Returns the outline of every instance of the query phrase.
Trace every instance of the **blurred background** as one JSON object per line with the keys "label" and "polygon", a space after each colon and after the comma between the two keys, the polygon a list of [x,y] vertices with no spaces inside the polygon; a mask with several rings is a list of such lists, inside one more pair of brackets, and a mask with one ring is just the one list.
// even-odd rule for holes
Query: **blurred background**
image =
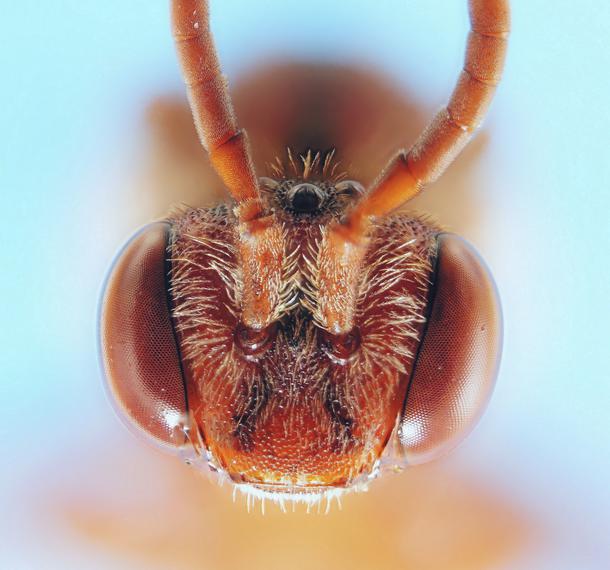
{"label": "blurred background", "polygon": [[[105,394],[97,360],[96,313],[102,280],[117,249],[134,230],[175,203],[210,204],[224,197],[192,132],[169,31],[167,2],[2,1],[0,139],[1,247],[0,317],[0,447],[0,569],[222,569],[227,568],[604,569],[610,567],[610,430],[609,261],[610,101],[610,5],[604,0],[513,1],[513,30],[506,74],[483,130],[442,179],[411,206],[428,212],[475,244],[494,271],[505,309],[505,351],[496,392],[480,426],[456,452],[437,463],[379,479],[366,494],[349,496],[328,515],[246,512],[245,503],[197,472],[137,441],[117,420]],[[278,1],[212,1],[212,22],[224,70],[229,75],[242,123],[250,129],[261,162],[286,144],[335,142],[344,165],[353,175],[369,181],[396,146],[409,144],[449,96],[460,68],[468,23],[464,0]]]}

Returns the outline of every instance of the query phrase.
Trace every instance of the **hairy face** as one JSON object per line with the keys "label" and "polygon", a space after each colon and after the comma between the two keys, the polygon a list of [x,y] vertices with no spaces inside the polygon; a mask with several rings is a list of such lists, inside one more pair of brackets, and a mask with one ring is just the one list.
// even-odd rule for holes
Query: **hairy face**
{"label": "hairy face", "polygon": [[355,312],[355,326],[349,333],[337,336],[325,331],[316,313],[321,252],[329,223],[342,215],[344,209],[359,192],[357,184],[302,176],[266,181],[268,206],[275,210],[284,233],[288,251],[283,268],[279,318],[269,327],[259,330],[249,329],[240,322],[242,275],[236,220],[228,207],[189,210],[175,217],[170,248],[172,313],[184,362],[191,421],[197,429],[198,444],[205,449],[212,467],[228,474],[233,481],[267,489],[293,492],[350,486],[373,475],[403,407],[414,357],[422,330],[438,229],[424,220],[404,215],[389,216],[374,226],[363,265]]}
{"label": "hairy face", "polygon": [[[472,246],[458,236],[443,232],[420,216],[391,215],[439,177],[469,141],[484,116],[501,76],[510,25],[508,0],[469,0],[471,26],[463,69],[449,103],[442,108],[410,149],[400,149],[364,193],[361,185],[341,179],[333,153],[295,155],[289,150],[286,168],[278,158],[269,165],[273,178],[258,178],[247,133],[239,126],[214,45],[207,0],[172,1],[172,29],[197,131],[211,165],[234,201],[232,207],[186,210],[144,228],[130,240],[116,260],[106,286],[100,318],[100,342],[109,386],[120,412],[130,426],[188,460],[203,460],[249,492],[308,501],[323,493],[353,487],[375,475],[390,441],[399,455],[387,463],[398,466],[428,461],[457,445],[477,421],[493,388],[500,356],[501,320],[498,296],[489,271]],[[329,148],[302,137],[301,123],[317,134],[330,132],[322,114],[315,123],[302,112],[277,121],[273,132],[290,123],[298,148]],[[355,112],[352,92],[332,145],[360,139],[352,128],[364,117],[369,141],[371,114]],[[311,109],[329,100],[317,93]],[[372,158],[366,154],[354,163],[368,164]],[[327,107],[335,118],[336,104]]]}

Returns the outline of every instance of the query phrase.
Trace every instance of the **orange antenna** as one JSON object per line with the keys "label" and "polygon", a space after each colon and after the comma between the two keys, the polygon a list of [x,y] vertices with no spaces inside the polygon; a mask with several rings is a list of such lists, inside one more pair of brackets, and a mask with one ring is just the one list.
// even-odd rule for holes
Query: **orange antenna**
{"label": "orange antenna", "polygon": [[172,29],[194,119],[201,142],[208,152],[213,166],[237,203],[235,213],[239,221],[239,249],[242,265],[241,318],[245,325],[256,330],[262,329],[280,317],[283,310],[282,276],[285,269],[285,251],[282,227],[276,223],[274,216],[265,214],[258,181],[254,168],[245,131],[239,129],[228,90],[226,78],[222,75],[209,24],[208,2],[204,0],[171,0]]}
{"label": "orange antenna", "polygon": [[202,0],[172,0],[172,29],[194,119],[201,142],[208,152],[213,166],[238,204],[248,200],[257,200],[260,196],[259,187],[251,157],[246,133],[239,129],[228,90],[227,78],[222,74],[209,23],[208,1]]}
{"label": "orange antenna", "polygon": [[419,193],[425,185],[438,179],[466,145],[484,118],[502,74],[510,26],[509,0],[469,0],[471,30],[468,39],[464,66],[456,87],[447,106],[438,113],[410,150],[401,150],[390,162],[365,196],[350,213],[346,225],[352,229],[352,239],[357,240],[366,229],[366,218],[373,216],[382,216],[399,207]]}
{"label": "orange antenna", "polygon": [[359,270],[366,251],[366,238],[371,218],[385,215],[399,207],[419,193],[425,185],[438,179],[465,146],[486,114],[502,74],[510,26],[509,0],[468,0],[471,28],[468,39],[464,67],[448,105],[438,113],[410,150],[401,150],[389,163],[367,193],[347,215],[343,223],[336,223],[328,231],[320,252],[325,269],[319,282],[317,319],[321,326],[335,334],[345,334],[353,328]]}

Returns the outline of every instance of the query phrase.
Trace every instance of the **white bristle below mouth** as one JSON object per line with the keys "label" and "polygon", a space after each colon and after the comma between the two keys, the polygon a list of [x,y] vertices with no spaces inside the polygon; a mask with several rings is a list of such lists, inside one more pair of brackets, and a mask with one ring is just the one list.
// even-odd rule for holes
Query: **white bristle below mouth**
{"label": "white bristle below mouth", "polygon": [[366,484],[362,484],[348,487],[313,487],[309,489],[305,488],[266,488],[250,484],[235,484],[233,494],[234,501],[239,493],[246,498],[248,513],[260,502],[261,513],[265,514],[265,505],[268,501],[278,506],[282,512],[295,511],[297,505],[305,505],[308,514],[314,509],[317,513],[329,513],[334,502],[342,509],[341,496],[351,492],[366,492],[368,489]]}

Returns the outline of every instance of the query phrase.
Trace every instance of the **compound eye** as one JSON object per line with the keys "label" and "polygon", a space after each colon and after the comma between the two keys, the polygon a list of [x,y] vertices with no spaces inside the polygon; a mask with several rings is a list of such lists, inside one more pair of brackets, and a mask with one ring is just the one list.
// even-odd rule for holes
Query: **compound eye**
{"label": "compound eye", "polygon": [[170,226],[166,223],[154,223],[147,226],[132,238],[118,256],[110,272],[102,298],[100,318],[100,338],[102,362],[111,398],[121,417],[129,427],[166,447],[180,448],[186,444],[185,433],[188,411],[186,391],[168,301],[166,263]]}
{"label": "compound eye", "polygon": [[472,246],[456,235],[442,233],[438,238],[438,254],[428,321],[413,370],[404,410],[399,423],[398,436],[407,464],[424,463],[448,452],[464,439],[473,428],[486,406],[494,386],[500,358],[502,332],[500,303],[491,274]]}
{"label": "compound eye", "polygon": [[320,331],[320,346],[323,351],[333,363],[340,365],[345,365],[353,361],[356,357],[361,344],[361,337],[358,327],[346,334],[340,335],[335,335],[323,330]]}
{"label": "compound eye", "polygon": [[275,337],[278,326],[274,323],[263,329],[254,329],[246,326],[240,322],[235,331],[234,336],[235,343],[245,359],[252,362],[255,362],[261,359],[271,346]]}

